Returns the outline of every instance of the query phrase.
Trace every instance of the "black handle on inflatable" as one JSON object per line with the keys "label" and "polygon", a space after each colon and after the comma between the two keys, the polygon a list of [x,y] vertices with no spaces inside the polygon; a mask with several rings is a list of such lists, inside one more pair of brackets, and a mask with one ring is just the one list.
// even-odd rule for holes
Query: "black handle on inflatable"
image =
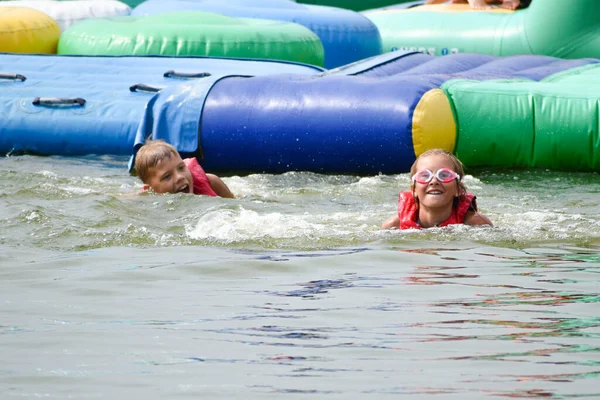
{"label": "black handle on inflatable", "polygon": [[27,79],[25,76],[18,74],[0,73],[0,79],[19,80],[22,82],[26,80]]}
{"label": "black handle on inflatable", "polygon": [[151,92],[156,93],[154,92],[158,92],[163,88],[159,88],[144,84],[135,84],[129,88],[131,92],[135,92],[139,90],[140,91]]}
{"label": "black handle on inflatable", "polygon": [[211,76],[211,74],[207,72],[195,73],[191,73],[177,72],[173,70],[169,70],[162,75],[167,78],[171,77],[180,78],[202,78]]}
{"label": "black handle on inflatable", "polygon": [[57,105],[74,105],[85,106],[86,100],[82,98],[43,98],[37,97],[33,100],[32,104],[37,106],[38,105],[52,106]]}

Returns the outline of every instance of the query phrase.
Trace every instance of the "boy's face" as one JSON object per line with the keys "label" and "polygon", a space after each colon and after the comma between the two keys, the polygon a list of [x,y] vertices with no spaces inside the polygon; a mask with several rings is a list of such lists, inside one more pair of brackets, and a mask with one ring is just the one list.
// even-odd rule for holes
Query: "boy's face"
{"label": "boy's face", "polygon": [[156,166],[149,169],[147,183],[143,186],[146,190],[151,189],[157,193],[193,193],[193,181],[191,173],[186,165],[179,155],[172,155],[159,161]]}

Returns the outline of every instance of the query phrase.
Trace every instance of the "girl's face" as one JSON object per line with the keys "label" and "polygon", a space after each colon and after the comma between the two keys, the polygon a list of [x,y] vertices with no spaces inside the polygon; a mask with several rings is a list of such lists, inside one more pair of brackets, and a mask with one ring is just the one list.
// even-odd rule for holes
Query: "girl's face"
{"label": "girl's face", "polygon": [[[413,182],[413,195],[418,198],[420,207],[435,209],[452,207],[454,198],[459,196],[459,191],[458,178],[446,183],[440,182],[435,176],[427,183]],[[435,175],[438,170],[445,168],[454,171],[454,166],[451,160],[443,155],[431,155],[419,159],[416,166],[416,173],[424,169],[428,169]]]}

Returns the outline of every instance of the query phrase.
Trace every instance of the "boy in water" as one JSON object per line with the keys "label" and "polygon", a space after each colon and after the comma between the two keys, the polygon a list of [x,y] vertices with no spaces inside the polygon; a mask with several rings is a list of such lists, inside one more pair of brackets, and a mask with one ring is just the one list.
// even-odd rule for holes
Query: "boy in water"
{"label": "boy in water", "polygon": [[144,184],[143,191],[152,191],[156,193],[191,193],[199,195],[218,196],[228,198],[235,198],[226,184],[218,176],[205,173],[195,158],[182,159],[175,147],[161,140],[153,140],[145,143],[138,151],[135,158],[135,171]]}

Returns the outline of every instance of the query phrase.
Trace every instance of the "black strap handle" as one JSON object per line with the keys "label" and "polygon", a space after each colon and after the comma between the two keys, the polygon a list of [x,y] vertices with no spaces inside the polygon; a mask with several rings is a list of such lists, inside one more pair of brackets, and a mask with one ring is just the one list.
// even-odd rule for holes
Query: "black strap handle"
{"label": "black strap handle", "polygon": [[33,100],[32,104],[37,106],[38,105],[50,106],[59,105],[76,105],[83,106],[86,104],[86,100],[82,98],[43,98],[37,97]]}
{"label": "black strap handle", "polygon": [[211,76],[211,74],[207,72],[193,73],[191,73],[177,72],[173,70],[169,70],[163,74],[164,77],[169,78],[171,77],[176,78],[202,78]]}
{"label": "black strap handle", "polygon": [[20,80],[22,82],[26,80],[27,78],[24,76],[20,74],[2,73],[0,73],[0,79],[16,80]]}
{"label": "black strap handle", "polygon": [[163,89],[144,84],[136,84],[132,86],[128,89],[132,92],[141,91],[147,92],[151,92],[156,93]]}

